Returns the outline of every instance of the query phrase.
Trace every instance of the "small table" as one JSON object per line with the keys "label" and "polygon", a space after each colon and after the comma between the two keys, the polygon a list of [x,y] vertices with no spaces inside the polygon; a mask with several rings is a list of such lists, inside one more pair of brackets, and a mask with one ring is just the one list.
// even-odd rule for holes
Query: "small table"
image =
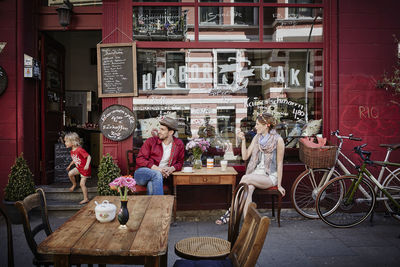
{"label": "small table", "polygon": [[227,167],[226,171],[221,171],[221,167],[216,167],[209,169],[204,167],[200,169],[194,169],[194,172],[183,172],[181,171],[172,173],[173,177],[173,181],[174,193],[175,198],[173,211],[174,215],[174,221],[176,221],[177,194],[177,186],[180,185],[232,185],[232,194],[235,188],[236,182],[236,175],[238,174],[233,167]]}
{"label": "small table", "polygon": [[68,266],[72,263],[105,264],[135,264],[147,266],[167,266],[168,237],[174,200],[174,196],[128,196],[129,220],[127,224],[128,229],[119,229],[119,223],[117,218],[107,223],[101,223],[96,220],[95,213],[95,200],[99,203],[106,199],[117,206],[117,213],[120,207],[120,198],[116,196],[97,196],[82,208],[72,217],[43,241],[37,248],[40,253],[53,255],[55,266]]}

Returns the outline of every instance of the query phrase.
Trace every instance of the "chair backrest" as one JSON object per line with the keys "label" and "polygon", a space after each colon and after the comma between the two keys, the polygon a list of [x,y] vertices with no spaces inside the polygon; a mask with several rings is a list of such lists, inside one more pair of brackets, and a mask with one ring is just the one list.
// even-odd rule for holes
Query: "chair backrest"
{"label": "chair backrest", "polygon": [[231,242],[231,247],[232,247],[238,237],[240,225],[244,209],[245,202],[248,195],[248,185],[244,183],[240,183],[235,189],[234,193],[233,193],[230,211],[231,212],[230,217],[228,231],[228,241]]}
{"label": "chair backrest", "polygon": [[7,230],[7,238],[8,256],[8,267],[14,267],[14,263],[13,246],[12,229],[11,222],[6,212],[6,210],[2,203],[0,203],[0,215],[1,213],[4,217],[6,222]]}
{"label": "chair backrest", "polygon": [[247,212],[244,222],[239,235],[229,255],[229,258],[232,262],[234,267],[251,267],[255,266],[260,253],[263,247],[264,242],[267,234],[270,222],[269,218],[265,216],[261,217],[261,216],[256,209],[256,205],[253,201],[249,206]]}
{"label": "chair backrest", "polygon": [[[40,259],[40,255],[37,251],[37,245],[35,237],[40,231],[44,230],[48,237],[52,232],[48,219],[47,203],[43,189],[38,188],[35,193],[28,196],[22,201],[19,201],[15,204],[20,212],[23,218],[23,222],[24,232],[26,239],[31,250],[37,259]],[[29,212],[35,208],[39,208],[41,212],[41,223],[37,225],[32,229],[30,221]]]}
{"label": "chair backrest", "polygon": [[135,170],[136,163],[136,159],[135,155],[134,150],[127,150],[126,153],[127,166],[126,173],[128,175],[133,175]]}

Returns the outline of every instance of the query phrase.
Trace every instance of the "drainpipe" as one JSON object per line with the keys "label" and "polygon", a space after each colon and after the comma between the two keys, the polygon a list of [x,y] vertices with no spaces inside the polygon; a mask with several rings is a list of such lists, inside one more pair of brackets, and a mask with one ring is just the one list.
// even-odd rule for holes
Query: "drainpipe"
{"label": "drainpipe", "polygon": [[16,3],[16,49],[16,111],[16,150],[17,156],[24,151],[24,125],[23,121],[24,115],[23,116],[24,102],[24,96],[23,57],[24,52],[23,37],[23,0],[17,0]]}
{"label": "drainpipe", "polygon": [[[308,90],[306,80],[307,82],[307,74],[309,70],[309,64],[310,50],[311,49],[307,48],[306,57],[306,62],[305,81],[305,123],[308,123]],[[320,16],[320,10],[318,10],[313,20],[310,30],[308,38],[308,42],[310,42],[311,36],[316,19]]]}

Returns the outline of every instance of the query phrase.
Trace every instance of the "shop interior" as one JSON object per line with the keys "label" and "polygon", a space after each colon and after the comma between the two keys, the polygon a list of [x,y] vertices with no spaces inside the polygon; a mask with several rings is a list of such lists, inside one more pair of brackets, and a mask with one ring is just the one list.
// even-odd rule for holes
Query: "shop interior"
{"label": "shop interior", "polygon": [[[101,112],[101,98],[98,98],[97,88],[97,65],[96,46],[102,39],[101,31],[56,31],[45,33],[50,37],[62,45],[65,49],[64,78],[64,96],[60,96],[48,89],[48,109],[55,105],[57,98],[63,99],[63,105],[59,105],[63,110],[63,132],[77,132],[82,140],[82,147],[92,156],[92,167],[98,167],[102,153],[102,138],[98,126],[98,122]],[[59,133],[62,135],[61,128]],[[57,181],[57,176],[54,180]]]}

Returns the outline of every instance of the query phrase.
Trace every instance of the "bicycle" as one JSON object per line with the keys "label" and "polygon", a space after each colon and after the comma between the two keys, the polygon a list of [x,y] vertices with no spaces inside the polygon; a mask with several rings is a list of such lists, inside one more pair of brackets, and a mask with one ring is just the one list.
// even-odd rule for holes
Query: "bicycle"
{"label": "bicycle", "polygon": [[[326,223],[331,226],[339,228],[348,228],[360,224],[371,214],[374,209],[376,201],[383,201],[387,210],[395,219],[400,220],[400,167],[400,163],[389,162],[388,157],[393,150],[400,148],[400,144],[388,145],[380,145],[387,148],[387,154],[384,161],[374,161],[370,160],[371,152],[361,150],[366,144],[354,148],[355,153],[359,155],[363,161],[361,166],[357,167],[358,171],[357,175],[346,175],[338,177],[328,182],[320,191],[317,196],[316,205],[316,209],[319,217]],[[382,167],[377,180],[367,168],[370,165],[378,165]],[[381,181],[386,170],[389,174]],[[393,172],[388,166],[397,167]],[[378,199],[377,195],[378,190],[380,191]]]}
{"label": "bicycle", "polygon": [[340,171],[345,174],[350,174],[350,172],[339,158],[340,155],[343,161],[355,167],[355,164],[345,155],[342,152],[343,141],[346,140],[360,141],[363,139],[355,137],[351,134],[348,136],[341,136],[339,130],[330,133],[338,138],[339,142],[336,153],[335,162],[331,168],[311,168],[306,165],[306,170],[299,175],[294,182],[291,189],[291,197],[292,203],[297,212],[306,218],[317,219],[318,215],[315,209],[315,202],[317,195],[322,187],[331,179],[340,176],[339,170]]}

